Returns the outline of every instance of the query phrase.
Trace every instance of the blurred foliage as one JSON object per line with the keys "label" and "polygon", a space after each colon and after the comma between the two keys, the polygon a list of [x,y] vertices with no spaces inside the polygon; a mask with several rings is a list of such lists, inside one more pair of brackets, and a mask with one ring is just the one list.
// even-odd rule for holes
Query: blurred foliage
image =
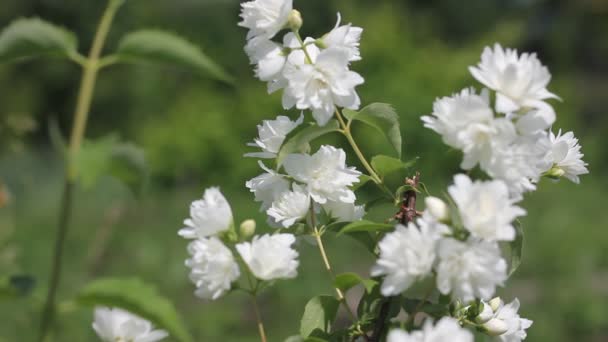
{"label": "blurred foliage", "polygon": [[[403,160],[420,157],[416,166],[431,192],[438,195],[458,170],[460,155],[447,149],[436,135],[422,127],[419,117],[430,112],[434,99],[476,84],[466,68],[478,61],[482,47],[497,42],[528,51],[536,51],[555,77],[549,88],[565,100],[554,103],[559,117],[556,126],[575,131],[580,140],[592,174],[582,178],[582,184],[542,182],[539,191],[528,196],[524,205],[530,214],[521,221],[526,231],[522,265],[502,294],[521,297],[523,315],[536,321],[529,332],[529,341],[608,340],[608,243],[606,202],[608,159],[606,144],[608,94],[608,2],[602,0],[560,1],[538,0],[405,1],[393,0],[294,0],[304,17],[304,34],[319,36],[334,26],[338,9],[344,20],[363,27],[362,61],[353,66],[367,81],[359,90],[364,104],[379,102],[392,104],[399,115],[403,139]],[[125,65],[113,66],[100,75],[87,136],[95,138],[114,132],[144,148],[149,165],[150,187],[139,202],[115,180],[105,177],[100,185],[77,193],[77,212],[67,244],[66,265],[59,298],[68,299],[89,280],[101,276],[138,276],[157,285],[162,293],[170,295],[197,341],[257,341],[254,317],[246,297],[237,293],[213,303],[196,300],[183,263],[186,243],[176,235],[191,200],[199,196],[205,186],[220,185],[231,202],[237,221],[255,217],[261,230],[264,220],[243,183],[260,172],[255,160],[242,158],[259,122],[283,113],[279,93],[267,97],[265,85],[256,80],[243,50],[245,32],[236,26],[239,3],[235,0],[128,0],[109,36],[108,51],[116,49],[122,33],[152,26],[181,34],[229,71],[237,86],[206,80],[193,73]],[[0,275],[33,274],[38,282],[32,296],[0,302],[0,341],[31,341],[47,279],[61,179],[59,156],[50,147],[48,124],[56,119],[62,132],[69,132],[79,74],[77,67],[66,62],[33,60],[25,63],[0,66],[0,179],[10,190],[10,203],[0,209]],[[318,293],[332,294],[331,281],[326,277],[315,249],[303,241],[299,247],[303,262],[298,279],[280,282],[260,300],[272,342],[297,333],[305,302]],[[19,17],[37,16],[76,31],[81,47],[87,49],[105,1],[49,0],[4,0],[0,14],[0,27]],[[329,252],[338,272],[355,271],[366,275],[372,262],[370,255],[349,252],[362,250],[357,242],[341,238],[329,240]],[[58,332],[59,340],[92,341],[91,311],[76,309],[67,304],[60,306],[62,317]],[[390,154],[391,145],[373,129],[359,124],[354,130],[366,154]],[[343,143],[335,137],[326,138],[331,143]],[[351,154],[350,164],[358,165]]]}

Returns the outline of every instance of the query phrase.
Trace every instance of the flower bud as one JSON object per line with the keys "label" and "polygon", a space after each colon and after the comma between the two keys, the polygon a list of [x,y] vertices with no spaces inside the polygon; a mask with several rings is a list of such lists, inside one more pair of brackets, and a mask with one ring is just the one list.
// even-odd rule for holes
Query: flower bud
{"label": "flower bud", "polygon": [[300,29],[303,24],[303,20],[301,14],[298,10],[292,9],[288,16],[288,27],[293,30],[296,31]]}
{"label": "flower bud", "polygon": [[496,297],[494,298],[488,302],[489,305],[493,311],[494,312],[496,312],[500,306],[502,301],[500,297]]}
{"label": "flower bud", "polygon": [[488,303],[482,302],[483,306],[483,309],[474,320],[478,323],[485,323],[492,319],[494,312],[491,307]]}
{"label": "flower bud", "polygon": [[256,228],[256,223],[253,219],[249,219],[244,221],[240,224],[240,231],[239,229],[240,234],[243,239],[246,239],[254,235]]}
{"label": "flower bud", "polygon": [[425,198],[425,204],[428,212],[439,221],[447,221],[449,218],[449,209],[445,202],[440,199],[436,197],[429,196]]}
{"label": "flower bud", "polygon": [[552,179],[558,179],[564,175],[565,173],[565,171],[560,167],[556,165],[555,165],[548,171],[544,173],[544,177],[545,176]]}
{"label": "flower bud", "polygon": [[494,318],[483,324],[483,327],[487,333],[491,336],[498,336],[503,334],[508,331],[508,325],[503,320],[496,318]]}

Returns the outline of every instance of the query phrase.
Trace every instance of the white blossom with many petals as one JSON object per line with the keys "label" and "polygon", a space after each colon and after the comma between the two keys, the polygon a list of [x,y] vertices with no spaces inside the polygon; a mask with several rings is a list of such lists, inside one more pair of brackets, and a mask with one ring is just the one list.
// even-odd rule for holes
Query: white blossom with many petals
{"label": "white blossom with many petals", "polygon": [[557,135],[550,133],[551,146],[550,160],[554,165],[556,167],[563,171],[563,176],[577,184],[580,182],[579,175],[586,174],[588,173],[587,164],[582,159],[581,147],[578,142],[578,139],[574,136],[573,132],[568,132],[563,135],[560,129]]}
{"label": "white blossom with many petals", "polygon": [[215,300],[231,289],[231,283],[238,279],[240,273],[238,265],[235,261],[232,252],[216,237],[197,239],[189,244],[188,249],[191,258],[186,260],[186,266],[191,269],[190,275],[190,279],[196,285],[195,295],[201,298]]}
{"label": "white blossom with many petals", "polygon": [[463,328],[456,319],[449,317],[442,317],[434,326],[430,319],[426,320],[421,330],[417,330],[410,332],[400,329],[395,329],[391,330],[387,337],[387,342],[470,342],[474,342],[474,335],[469,331]]}
{"label": "white blossom with many petals", "polygon": [[249,146],[261,148],[262,152],[248,153],[244,155],[248,157],[265,158],[276,158],[277,155],[287,135],[303,122],[303,115],[299,115],[301,116],[295,121],[290,120],[287,116],[279,116],[273,120],[263,120],[261,124],[257,126],[258,132],[258,137],[251,143],[246,144]]}
{"label": "white blossom with many petals", "polygon": [[443,231],[449,228],[432,220],[419,219],[416,224],[410,222],[407,227],[398,224],[395,231],[387,234],[378,244],[380,255],[371,271],[371,276],[385,276],[381,288],[381,293],[385,296],[397,295],[409,288],[415,282],[429,275],[436,259],[436,245]]}
{"label": "white blossom with many petals", "polygon": [[262,37],[268,39],[272,38],[282,29],[286,26],[290,12],[293,8],[292,0],[256,0],[247,2],[241,4],[241,12],[240,16],[242,20],[238,25],[249,29],[246,39],[251,39],[257,37]]}
{"label": "white blossom with many petals", "polygon": [[546,88],[552,76],[546,67],[541,64],[535,53],[529,54],[523,52],[520,56],[515,49],[503,49],[501,45],[495,44],[493,49],[486,47],[481,56],[481,61],[477,67],[470,67],[469,69],[474,78],[489,88],[496,91],[496,111],[503,113],[515,112],[522,108],[536,108],[547,106],[544,100],[558,97]]}
{"label": "white blossom with many petals", "polygon": [[357,61],[361,60],[359,48],[361,35],[363,31],[363,28],[352,26],[352,24],[340,25],[341,19],[340,13],[337,13],[338,18],[334,29],[321,38],[322,43],[329,48],[333,47],[342,48],[346,50],[349,54],[348,61]]}
{"label": "white blossom with many petals", "polygon": [[294,183],[292,188],[294,190],[284,192],[278,196],[267,211],[267,213],[275,223],[279,224],[286,228],[291,226],[298,221],[304,218],[308,214],[311,203],[310,196],[302,187]]}
{"label": "white blossom with many petals", "polygon": [[96,307],[94,311],[94,321],[92,326],[99,338],[105,342],[114,342],[118,341],[131,342],[153,342],[160,341],[169,335],[165,330],[155,330],[151,322],[140,317],[125,310],[117,308]]}
{"label": "white blossom with many petals", "polygon": [[251,64],[255,64],[255,75],[262,81],[271,81],[279,77],[282,71],[287,59],[282,46],[268,39],[261,37],[257,37],[248,41],[245,47],[245,50],[250,59]]}
{"label": "white blossom with many petals", "polygon": [[217,187],[213,187],[205,190],[202,200],[193,201],[190,208],[190,218],[184,220],[185,227],[178,232],[179,235],[188,239],[202,238],[218,234],[229,229],[233,223],[233,218],[231,209],[229,204],[225,198]]}
{"label": "white blossom with many petals", "polygon": [[255,201],[262,202],[260,211],[266,211],[271,205],[282,194],[289,191],[290,183],[284,176],[273,170],[268,168],[260,161],[259,162],[260,167],[266,171],[266,172],[246,182],[246,187],[249,188],[252,193],[254,193]]}
{"label": "white blossom with many petals", "polygon": [[283,165],[287,173],[297,181],[306,184],[306,189],[315,202],[323,204],[329,201],[339,201],[347,203],[354,203],[355,199],[355,194],[349,187],[358,182],[361,173],[353,167],[346,167],[346,156],[344,151],[328,145],[323,145],[314,155],[302,154],[290,154],[285,159]]}
{"label": "white blossom with many petals", "polygon": [[449,193],[458,208],[461,220],[465,228],[474,236],[490,241],[512,241],[515,237],[516,233],[512,223],[515,218],[526,214],[526,212],[521,208],[513,204],[516,202],[510,198],[509,190],[506,184],[500,180],[490,181],[477,181],[473,182],[467,175],[459,174],[454,177],[454,184],[447,189]]}
{"label": "white blossom with many petals", "polygon": [[349,51],[342,48],[328,48],[321,51],[317,57],[313,59],[312,64],[304,64],[299,66],[287,65],[284,71],[284,76],[288,82],[283,99],[283,105],[286,110],[295,106],[299,110],[310,109],[315,119],[320,126],[324,126],[333,117],[336,106],[352,109],[358,109],[360,105],[360,99],[354,87],[364,83],[364,79],[357,73],[349,70]]}
{"label": "white blossom with many petals", "polygon": [[438,249],[439,262],[436,267],[437,275],[437,287],[442,294],[451,294],[465,303],[478,298],[486,300],[494,294],[497,285],[502,285],[507,278],[507,265],[505,260],[501,257],[498,245],[492,242],[482,241],[472,238],[465,242],[460,241],[450,238],[444,238],[439,242]]}
{"label": "white blossom with many petals", "polygon": [[262,280],[287,279],[296,277],[299,263],[298,259],[298,252],[291,247],[295,241],[294,235],[290,234],[283,234],[267,235],[255,236],[251,242],[246,242],[235,245],[237,250],[255,277]]}
{"label": "white blossom with many petals", "polygon": [[494,318],[502,321],[505,323],[508,330],[496,338],[502,342],[522,342],[527,336],[526,330],[534,323],[530,319],[521,318],[518,312],[520,304],[519,300],[517,298],[510,303],[505,305],[505,303],[501,300],[498,308],[495,313]]}

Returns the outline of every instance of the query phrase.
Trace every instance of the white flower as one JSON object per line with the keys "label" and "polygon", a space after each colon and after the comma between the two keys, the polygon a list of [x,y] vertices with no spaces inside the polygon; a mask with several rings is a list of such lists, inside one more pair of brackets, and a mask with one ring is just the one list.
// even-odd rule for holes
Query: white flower
{"label": "white flower", "polygon": [[545,104],[544,106],[538,106],[539,109],[535,109],[528,111],[522,115],[517,115],[515,124],[518,132],[522,135],[532,135],[540,133],[545,134],[545,131],[551,127],[555,121],[556,115],[552,107]]}
{"label": "white flower", "polygon": [[355,194],[349,187],[358,182],[361,173],[353,167],[346,167],[346,156],[344,151],[328,145],[323,145],[314,155],[300,154],[290,154],[285,159],[283,165],[287,173],[297,181],[305,183],[310,196],[318,203],[323,204],[329,201],[341,201],[347,203],[354,203],[355,199]]}
{"label": "white flower", "polygon": [[430,319],[426,320],[421,330],[417,330],[410,333],[400,329],[395,329],[390,332],[387,338],[387,342],[470,342],[474,342],[474,335],[469,331],[461,327],[457,320],[451,317],[442,317],[434,326]]}
{"label": "white flower", "polygon": [[496,111],[503,113],[514,112],[527,107],[536,108],[547,105],[542,101],[551,98],[557,98],[557,96],[546,89],[551,77],[547,68],[540,63],[535,53],[522,53],[520,57],[515,49],[504,49],[498,44],[494,44],[494,49],[486,47],[481,56],[481,61],[477,67],[469,67],[471,74],[480,82],[489,88],[496,91]]}
{"label": "white flower", "polygon": [[96,307],[94,313],[94,321],[92,326],[98,336],[102,341],[107,342],[125,341],[126,342],[151,342],[160,341],[169,335],[165,330],[155,330],[150,322],[142,318],[127,311],[118,308]]}
{"label": "white flower", "polygon": [[322,206],[326,213],[327,213],[338,222],[349,222],[361,220],[365,214],[365,207],[362,205],[356,205],[353,203],[347,203],[340,201],[329,201],[322,205]]}
{"label": "white flower", "polygon": [[275,200],[277,200],[282,193],[289,191],[290,186],[290,182],[282,175],[268,168],[259,160],[259,165],[266,172],[246,182],[246,187],[250,189],[250,192],[254,192],[255,202],[262,202],[261,211],[267,210]]}
{"label": "white flower", "polygon": [[437,275],[437,287],[442,294],[450,294],[464,302],[468,302],[476,298],[487,300],[494,294],[497,285],[502,285],[506,279],[507,264],[500,254],[500,249],[496,243],[481,241],[473,239],[463,242],[450,238],[444,238],[439,242],[438,249],[439,261],[436,267]]}
{"label": "white flower", "polygon": [[248,143],[247,146],[258,147],[262,150],[262,152],[250,153],[245,154],[246,157],[269,158],[275,158],[281,147],[287,135],[303,122],[303,116],[302,113],[296,121],[291,121],[287,116],[279,116],[273,120],[263,120],[261,124],[257,126],[259,136],[255,139],[253,143]]}
{"label": "white flower", "polygon": [[272,203],[271,207],[267,210],[267,214],[272,218],[275,223],[280,224],[284,227],[287,228],[291,226],[296,222],[304,218],[308,214],[311,202],[309,194],[300,186],[294,183],[292,187],[293,191],[287,191],[280,194],[276,200]]}
{"label": "white flower", "polygon": [[515,300],[506,305],[501,300],[499,306],[495,313],[495,319],[503,321],[508,329],[508,330],[496,338],[502,342],[519,342],[525,339],[527,336],[526,330],[532,325],[532,321],[521,317],[518,313],[520,303],[518,299]]}
{"label": "white flower", "polygon": [[279,78],[285,64],[287,57],[284,52],[282,46],[270,40],[261,37],[257,37],[248,41],[245,47],[245,50],[250,59],[251,64],[256,64],[255,75],[262,81],[270,81]]}
{"label": "white flower", "polygon": [[444,201],[436,197],[429,196],[425,198],[425,204],[427,212],[437,221],[447,221],[450,217],[449,207],[447,205]]}
{"label": "white flower", "polygon": [[338,19],[334,29],[324,36],[321,39],[324,45],[329,48],[334,47],[345,49],[348,53],[348,61],[357,61],[361,60],[359,48],[360,43],[359,43],[363,29],[359,27],[354,27],[350,24],[340,26],[341,18],[340,12],[337,15]]}
{"label": "white flower", "polygon": [[190,243],[188,247],[188,251],[191,256],[185,263],[187,267],[191,268],[190,279],[196,286],[195,293],[199,298],[216,300],[231,288],[231,283],[238,279],[240,273],[238,265],[235,261],[232,252],[216,237],[208,238],[198,239]]}
{"label": "white flower", "polygon": [[381,288],[381,293],[385,296],[397,295],[409,288],[415,282],[426,277],[431,271],[436,258],[436,247],[443,225],[423,220],[417,220],[418,225],[410,222],[407,227],[398,224],[395,231],[388,234],[379,242],[379,257],[371,271],[372,276],[385,276]]}
{"label": "white flower", "polygon": [[287,25],[289,15],[293,7],[292,0],[255,0],[240,4],[242,8],[240,16],[243,20],[238,25],[249,29],[247,39],[258,37],[263,37],[267,39],[271,38]]}
{"label": "white flower", "polygon": [[442,136],[443,142],[450,146],[463,151],[464,157],[461,167],[465,169],[471,169],[478,163],[487,163],[491,158],[494,145],[515,135],[515,127],[509,128],[510,121],[504,120],[495,120],[493,112],[489,106],[488,91],[484,90],[478,96],[473,88],[467,88],[451,97],[446,97],[436,100],[433,106],[432,116],[422,116],[424,126],[433,130]]}
{"label": "white flower", "polygon": [[516,218],[527,213],[521,208],[514,205],[515,201],[509,197],[509,190],[506,184],[499,180],[482,182],[478,181],[472,182],[468,176],[463,174],[459,174],[454,177],[454,185],[448,187],[448,191],[458,208],[461,220],[465,228],[474,236],[490,241],[511,241],[515,238],[516,232],[511,222]]}
{"label": "white flower", "polygon": [[284,75],[288,82],[283,99],[283,105],[285,109],[295,107],[302,110],[310,109],[315,119],[320,126],[324,126],[334,114],[335,106],[351,109],[358,109],[360,105],[360,100],[355,90],[356,86],[364,83],[364,79],[357,73],[349,70],[349,51],[341,48],[329,48],[320,52],[312,64],[305,64],[298,66],[287,65],[284,71]]}
{"label": "white flower", "polygon": [[587,164],[581,159],[584,155],[580,152],[581,147],[578,143],[578,139],[574,137],[573,132],[568,132],[562,135],[561,129],[556,136],[551,131],[550,138],[552,145],[550,156],[554,166],[564,171],[564,177],[578,184],[580,181],[578,176],[589,172],[587,168]]}
{"label": "white flower", "polygon": [[205,190],[202,200],[193,201],[190,207],[190,218],[184,220],[185,227],[178,232],[179,235],[188,239],[202,238],[214,235],[227,230],[231,227],[233,220],[232,212],[230,206],[225,198],[217,187],[212,187]]}
{"label": "white flower", "polygon": [[267,235],[255,236],[251,243],[247,242],[237,244],[236,248],[243,259],[256,278],[263,280],[285,279],[297,277],[297,268],[299,264],[298,257],[298,252],[294,250],[291,246],[295,241],[294,235],[290,234],[283,234]]}

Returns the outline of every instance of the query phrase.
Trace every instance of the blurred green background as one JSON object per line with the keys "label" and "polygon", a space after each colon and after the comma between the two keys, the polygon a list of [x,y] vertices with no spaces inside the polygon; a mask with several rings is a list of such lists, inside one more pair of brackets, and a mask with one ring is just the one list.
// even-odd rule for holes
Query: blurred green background
{"label": "blurred green background", "polygon": [[[516,296],[522,300],[522,315],[534,321],[527,341],[608,341],[608,332],[608,182],[607,117],[604,112],[608,105],[608,2],[604,0],[554,1],[532,0],[411,1],[294,0],[304,17],[304,35],[319,36],[333,28],[339,10],[344,20],[365,28],[361,46],[363,60],[352,65],[367,81],[358,89],[363,103],[391,102],[400,114],[404,144],[404,158],[420,157],[417,168],[433,193],[440,194],[457,170],[461,155],[447,150],[435,133],[423,128],[419,116],[430,113],[434,99],[475,84],[466,67],[477,63],[482,47],[498,42],[521,50],[537,52],[554,76],[549,88],[564,100],[553,102],[559,116],[555,127],[573,131],[579,137],[591,172],[578,186],[565,181],[557,183],[542,181],[537,192],[527,195],[524,205],[529,213],[522,221],[526,231],[523,265],[500,293],[509,301]],[[78,190],[74,219],[68,239],[60,299],[66,300],[91,279],[103,276],[138,276],[154,284],[177,305],[197,341],[257,341],[254,316],[248,298],[239,292],[213,303],[195,299],[184,265],[187,242],[176,235],[191,201],[199,197],[205,187],[219,184],[231,203],[237,222],[253,217],[262,231],[264,219],[243,183],[260,172],[255,160],[242,158],[247,143],[257,135],[256,124],[282,113],[280,95],[266,96],[265,85],[256,80],[243,50],[245,31],[237,27],[239,4],[237,0],[129,0],[117,17],[105,50],[111,51],[124,33],[143,27],[156,27],[183,34],[236,77],[238,87],[232,87],[182,71],[121,65],[104,70],[99,79],[87,134],[94,139],[113,131],[144,148],[149,164],[149,182],[143,197],[138,200],[120,183],[108,177],[92,190]],[[61,162],[49,143],[48,121],[57,120],[64,134],[69,132],[80,72],[75,65],[59,60],[27,62],[0,66],[0,178],[10,193],[9,205],[0,210],[0,275],[29,274],[37,278],[37,287],[31,297],[0,302],[0,341],[31,341],[47,284],[62,178]],[[279,282],[260,299],[270,341],[280,341],[297,332],[305,301],[316,294],[333,292],[315,247],[303,242],[298,246],[303,261],[298,279]],[[105,1],[58,0],[3,0],[0,12],[0,27],[19,17],[38,16],[76,31],[82,52],[87,52]],[[373,261],[354,241],[329,238],[329,254],[338,272],[353,270],[365,275]],[[63,305],[58,333],[61,341],[93,341],[92,312]],[[355,132],[368,156],[391,147],[372,131],[361,127]],[[327,141],[347,147],[337,136]]]}

